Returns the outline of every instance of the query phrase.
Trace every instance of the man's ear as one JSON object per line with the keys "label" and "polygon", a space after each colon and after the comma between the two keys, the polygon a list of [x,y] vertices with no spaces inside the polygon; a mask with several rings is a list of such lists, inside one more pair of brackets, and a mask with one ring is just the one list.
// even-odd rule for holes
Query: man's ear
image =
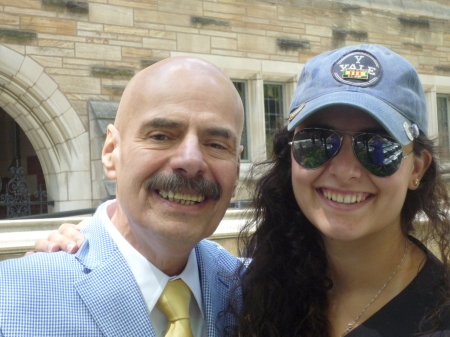
{"label": "man's ear", "polygon": [[414,158],[414,165],[409,184],[409,186],[408,186],[410,190],[416,190],[419,186],[422,178],[431,164],[432,160],[432,156],[429,151],[425,150],[422,150],[419,156],[415,155]]}
{"label": "man's ear", "polygon": [[102,151],[102,161],[104,169],[105,174],[109,179],[116,180],[117,176],[117,166],[116,168],[118,157],[117,159],[118,154],[119,148],[118,149],[120,135],[118,130],[116,129],[114,125],[110,124],[107,128],[107,133],[105,142]]}

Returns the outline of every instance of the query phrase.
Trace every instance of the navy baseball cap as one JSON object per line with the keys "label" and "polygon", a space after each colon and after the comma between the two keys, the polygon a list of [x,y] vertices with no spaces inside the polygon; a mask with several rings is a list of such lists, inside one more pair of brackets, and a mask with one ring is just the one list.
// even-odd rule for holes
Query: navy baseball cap
{"label": "navy baseball cap", "polygon": [[306,63],[301,74],[291,103],[288,130],[292,130],[302,122],[317,111],[333,105],[348,105],[365,111],[381,124],[390,135],[403,145],[407,145],[418,136],[420,130],[427,135],[427,113],[425,96],[417,73],[413,66],[407,60],[390,50],[380,45],[358,45],[346,47],[318,55]]}

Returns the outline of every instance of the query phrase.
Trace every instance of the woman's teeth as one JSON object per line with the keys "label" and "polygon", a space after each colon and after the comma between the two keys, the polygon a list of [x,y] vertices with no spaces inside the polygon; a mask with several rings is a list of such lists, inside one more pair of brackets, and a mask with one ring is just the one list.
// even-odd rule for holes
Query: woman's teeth
{"label": "woman's teeth", "polygon": [[362,193],[348,194],[343,194],[335,192],[323,190],[322,192],[324,196],[328,199],[339,203],[343,203],[347,204],[352,203],[358,203],[363,201],[366,200],[366,196]]}

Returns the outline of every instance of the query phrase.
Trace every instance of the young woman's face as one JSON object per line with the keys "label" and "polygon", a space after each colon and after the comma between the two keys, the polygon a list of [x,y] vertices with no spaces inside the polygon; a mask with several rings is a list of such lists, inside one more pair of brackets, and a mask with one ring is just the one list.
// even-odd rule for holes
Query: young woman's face
{"label": "young woman's face", "polygon": [[[413,183],[414,179],[422,176],[417,172],[416,157],[412,154],[402,160],[400,168],[392,175],[388,177],[377,177],[368,172],[357,159],[352,150],[350,134],[358,132],[373,132],[378,129],[380,133],[385,133],[379,123],[365,113],[355,108],[340,106],[336,106],[319,111],[296,128],[295,132],[308,127],[317,127],[345,131],[342,147],[336,155],[324,165],[316,169],[306,169],[300,166],[291,155],[292,161],[292,181],[294,193],[298,204],[306,216],[322,234],[324,240],[357,240],[378,233],[385,233],[389,235],[400,232],[400,215],[405,199],[408,188],[415,188]],[[403,147],[403,154],[409,154],[413,148],[412,143]]]}

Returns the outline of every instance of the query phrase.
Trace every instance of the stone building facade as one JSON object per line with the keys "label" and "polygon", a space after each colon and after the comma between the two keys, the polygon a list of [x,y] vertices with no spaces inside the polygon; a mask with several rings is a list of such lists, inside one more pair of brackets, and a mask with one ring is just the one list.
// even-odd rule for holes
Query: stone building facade
{"label": "stone building facade", "polygon": [[[0,137],[0,177],[6,182],[8,169],[17,151],[13,154],[14,143],[11,137],[22,133],[22,155],[26,154],[27,162],[20,165],[30,168],[33,156],[37,159],[49,198],[55,202],[50,212],[93,207],[114,195],[114,183],[105,180],[99,158],[107,124],[112,122],[123,90],[130,78],[142,68],[169,56],[186,55],[201,57],[219,66],[231,77],[242,96],[246,110],[246,129],[243,139],[246,149],[242,159],[242,179],[253,162],[265,157],[270,131],[285,117],[300,72],[305,62],[319,53],[347,45],[365,43],[381,44],[404,56],[415,66],[421,77],[428,103],[429,133],[436,137],[439,133],[442,144],[449,144],[448,128],[450,87],[450,5],[447,0],[218,0],[0,0],[0,128],[6,131]],[[19,126],[20,133],[12,132],[13,126]],[[246,198],[243,192],[235,198]]]}

